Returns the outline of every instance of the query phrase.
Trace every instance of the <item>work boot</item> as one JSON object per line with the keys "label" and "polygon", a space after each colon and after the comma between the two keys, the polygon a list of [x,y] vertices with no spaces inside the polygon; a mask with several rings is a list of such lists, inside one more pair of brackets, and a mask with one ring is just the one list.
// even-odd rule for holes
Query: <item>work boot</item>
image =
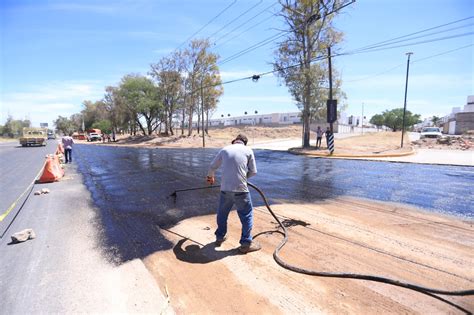
{"label": "work boot", "polygon": [[221,244],[228,238],[225,236],[221,238],[216,238],[215,245],[217,247],[221,246]]}
{"label": "work boot", "polygon": [[244,254],[251,252],[257,251],[261,249],[261,246],[258,242],[254,241],[253,241],[249,244],[243,244],[239,247],[239,251]]}

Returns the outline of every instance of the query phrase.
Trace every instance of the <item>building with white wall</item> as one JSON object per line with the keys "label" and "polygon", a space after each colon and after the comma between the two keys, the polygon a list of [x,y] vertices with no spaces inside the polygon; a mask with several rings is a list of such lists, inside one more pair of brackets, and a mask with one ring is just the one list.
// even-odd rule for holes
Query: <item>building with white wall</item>
{"label": "building with white wall", "polygon": [[458,134],[462,134],[470,130],[474,130],[474,95],[469,95],[465,104],[462,109],[459,107],[453,107],[452,112],[448,115],[441,118],[441,125],[444,133],[451,134],[451,135]]}

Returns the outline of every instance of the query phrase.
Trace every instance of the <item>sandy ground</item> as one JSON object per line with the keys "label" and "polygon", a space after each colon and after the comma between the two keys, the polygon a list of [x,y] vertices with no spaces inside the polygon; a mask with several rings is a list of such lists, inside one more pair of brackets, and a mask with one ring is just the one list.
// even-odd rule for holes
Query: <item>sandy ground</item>
{"label": "sandy ground", "polygon": [[[256,126],[230,127],[219,129],[211,129],[205,139],[205,147],[222,147],[231,143],[237,134],[244,133],[249,139],[248,146],[260,147],[275,144],[278,146],[278,142],[286,142],[301,146],[302,129],[300,125],[288,125],[290,126],[274,127]],[[400,146],[401,132],[372,132],[372,133],[344,135],[349,137],[344,137],[336,133],[337,145],[337,152],[358,154],[365,153],[375,153],[400,152]],[[178,135],[170,136],[137,136],[133,137],[125,136],[119,136],[118,141],[114,143],[107,143],[105,144],[141,147],[173,147],[190,148],[203,146],[202,136],[195,133],[190,137]],[[401,150],[409,150],[410,146],[410,141],[408,137],[405,137],[406,148]],[[311,144],[314,145],[316,138],[315,132],[311,132]],[[323,136],[322,145],[322,149],[326,149],[326,140]]]}
{"label": "sandy ground", "polygon": [[[231,313],[248,314],[308,313],[341,314],[379,314],[386,313],[461,314],[465,312],[447,303],[414,291],[381,283],[357,280],[315,277],[296,273],[282,268],[272,259],[272,254],[282,237],[276,232],[277,224],[265,208],[256,208],[253,234],[263,247],[261,251],[243,255],[236,250],[240,233],[240,224],[234,211],[229,218],[229,239],[218,249],[214,245],[215,216],[207,216],[188,219],[168,230],[160,230],[168,239],[176,244],[172,250],[154,253],[143,260],[145,264],[170,299],[170,305],[177,314],[227,314]],[[472,222],[431,214],[396,204],[369,201],[351,198],[339,198],[315,204],[284,204],[272,205],[273,209],[289,226],[289,241],[280,254],[290,264],[314,270],[343,273],[355,273],[377,275],[434,288],[448,290],[474,289],[474,230]],[[444,297],[466,311],[474,311],[474,296],[466,297]]]}

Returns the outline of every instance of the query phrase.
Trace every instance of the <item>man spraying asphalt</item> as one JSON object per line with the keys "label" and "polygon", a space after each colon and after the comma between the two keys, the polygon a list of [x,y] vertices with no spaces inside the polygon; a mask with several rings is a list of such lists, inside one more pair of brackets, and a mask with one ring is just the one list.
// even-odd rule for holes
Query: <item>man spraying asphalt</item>
{"label": "man spraying asphalt", "polygon": [[215,171],[222,166],[221,188],[219,204],[217,212],[216,246],[220,246],[227,238],[227,222],[230,211],[235,203],[238,215],[242,225],[239,252],[246,253],[260,250],[261,246],[257,242],[253,241],[251,233],[253,225],[253,208],[251,199],[246,180],[252,176],[256,175],[257,171],[255,159],[252,149],[246,147],[248,140],[245,135],[239,134],[232,142],[232,144],[221,149],[215,157],[210,166],[207,177],[207,182],[212,185],[215,181]]}

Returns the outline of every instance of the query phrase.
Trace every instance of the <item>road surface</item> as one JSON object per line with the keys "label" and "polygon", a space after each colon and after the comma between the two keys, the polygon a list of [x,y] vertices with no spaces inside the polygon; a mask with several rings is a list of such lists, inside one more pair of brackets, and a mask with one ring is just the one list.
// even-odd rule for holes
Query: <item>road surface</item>
{"label": "road surface", "polygon": [[8,226],[23,202],[24,198],[20,198],[25,191],[23,197],[27,194],[26,190],[41,170],[45,160],[45,155],[55,153],[57,141],[49,140],[47,146],[31,147],[23,147],[17,142],[8,142],[0,143],[0,164],[1,184],[2,188],[0,191],[0,218],[4,218],[0,223],[0,236],[3,236],[5,230]]}
{"label": "road surface", "polygon": [[[271,253],[282,237],[275,232],[275,222],[267,213],[260,198],[253,194],[256,207],[255,230],[264,250],[245,256],[238,256],[236,249],[240,226],[234,212],[229,222],[229,239],[220,250],[212,244],[217,194],[216,189],[179,193],[176,200],[169,195],[176,189],[204,186],[208,166],[217,149],[137,149],[95,145],[75,145],[74,164],[66,166],[66,176],[60,183],[46,184],[51,190],[51,195],[31,197],[10,230],[34,228],[38,235],[35,240],[17,245],[7,245],[5,237],[0,244],[0,254],[3,268],[0,272],[0,291],[5,298],[2,307],[9,314],[44,312],[162,312],[168,295],[171,307],[179,313],[275,312],[280,313],[449,313],[474,309],[473,298],[453,297],[444,302],[421,294],[376,283],[308,277],[284,270],[273,261]],[[256,152],[258,173],[253,182],[266,193],[275,210],[290,228],[290,242],[282,253],[286,261],[311,269],[375,274],[443,289],[472,289],[474,264],[473,197],[470,190],[474,183],[472,168],[398,163],[320,159],[263,150]],[[459,216],[455,218],[440,216],[439,212]],[[423,208],[419,212],[406,204]]]}

